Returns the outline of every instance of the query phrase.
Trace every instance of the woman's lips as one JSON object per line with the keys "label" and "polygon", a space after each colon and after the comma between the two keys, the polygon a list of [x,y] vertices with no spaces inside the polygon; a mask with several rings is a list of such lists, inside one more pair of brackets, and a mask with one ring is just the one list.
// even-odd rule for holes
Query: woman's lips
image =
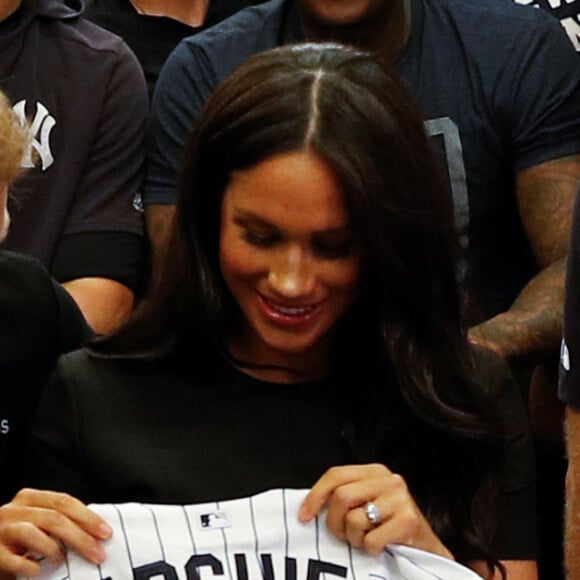
{"label": "woman's lips", "polygon": [[304,324],[311,321],[314,316],[319,312],[322,302],[314,304],[289,306],[271,300],[260,294],[258,294],[261,309],[266,318],[277,323],[291,326]]}

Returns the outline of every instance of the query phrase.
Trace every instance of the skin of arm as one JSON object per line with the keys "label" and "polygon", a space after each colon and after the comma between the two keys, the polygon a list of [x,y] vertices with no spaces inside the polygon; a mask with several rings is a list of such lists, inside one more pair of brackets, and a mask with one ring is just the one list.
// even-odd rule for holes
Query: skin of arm
{"label": "skin of arm", "polygon": [[175,212],[175,205],[169,204],[149,204],[145,206],[145,220],[147,233],[151,247],[151,281],[156,280],[160,273],[161,266],[167,247],[169,240]]}
{"label": "skin of arm", "polygon": [[134,293],[126,286],[114,280],[97,277],[86,277],[69,281],[61,285],[71,295],[84,316],[87,322],[96,333],[103,334],[111,332],[120,326],[129,316],[133,307],[134,299]]}
{"label": "skin of arm", "polygon": [[568,461],[568,469],[566,479],[566,502],[565,525],[565,554],[566,576],[567,580],[580,580],[580,410],[569,407],[566,410],[566,426]]}
{"label": "skin of arm", "polygon": [[509,310],[498,315],[471,329],[469,335],[471,341],[493,350],[510,362],[540,361],[557,351],[561,337],[567,248],[569,239],[573,204],[580,180],[580,154],[546,162],[519,172],[516,178],[516,184],[520,216],[540,269],[539,273],[526,285]]}

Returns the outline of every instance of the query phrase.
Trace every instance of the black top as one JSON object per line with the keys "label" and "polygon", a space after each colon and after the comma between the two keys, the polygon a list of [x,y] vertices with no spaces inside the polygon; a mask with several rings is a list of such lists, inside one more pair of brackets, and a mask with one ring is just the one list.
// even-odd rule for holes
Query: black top
{"label": "black top", "polygon": [[[352,408],[352,385],[336,377],[315,383],[281,384],[268,383],[249,377],[224,361],[213,370],[211,380],[196,374],[194,350],[187,370],[174,364],[131,364],[99,359],[80,351],[62,357],[40,405],[30,451],[30,485],[69,492],[88,502],[199,503],[247,496],[272,488],[310,487],[329,467],[358,461],[346,442],[345,427]],[[512,382],[505,383],[498,404],[512,429],[512,438],[508,447],[500,503],[500,528],[496,536],[496,554],[502,559],[535,559],[535,507],[531,448],[525,422],[525,412]],[[412,417],[396,389],[392,389],[384,416],[390,428],[384,448],[364,460],[380,462],[405,476],[412,490],[436,488],[451,498],[461,492],[461,460],[456,449],[437,446],[437,434]],[[418,484],[414,487],[410,481],[411,475]],[[488,384],[498,378],[490,375]]]}
{"label": "black top", "polygon": [[219,22],[245,7],[260,2],[255,0],[210,0],[205,22],[202,26],[192,27],[171,18],[151,16],[139,14],[129,0],[89,0],[83,16],[122,37],[135,54],[143,69],[151,97],[162,65],[181,39],[195,34]]}
{"label": "black top", "polygon": [[89,330],[80,312],[68,294],[52,280],[42,266],[33,259],[0,250],[0,319],[2,323],[0,332],[0,505],[11,498],[20,486],[21,469],[25,452],[25,442],[33,409],[59,355],[79,347],[82,342],[89,334]]}

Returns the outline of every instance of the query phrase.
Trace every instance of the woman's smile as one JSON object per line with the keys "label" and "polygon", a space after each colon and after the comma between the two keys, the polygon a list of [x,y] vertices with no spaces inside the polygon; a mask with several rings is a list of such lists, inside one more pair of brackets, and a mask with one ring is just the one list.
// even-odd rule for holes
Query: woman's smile
{"label": "woman's smile", "polygon": [[258,299],[263,310],[265,317],[273,322],[282,325],[297,326],[311,322],[321,310],[325,301],[321,301],[313,304],[293,305],[283,304],[257,293]]}
{"label": "woman's smile", "polygon": [[285,365],[291,357],[294,364],[300,366],[300,355],[312,360],[319,352],[321,367],[328,356],[329,334],[355,300],[359,277],[359,260],[354,238],[339,182],[325,161],[311,152],[292,152],[273,156],[248,169],[234,173],[223,197],[220,241],[220,259],[223,276],[242,314],[242,327],[235,342],[236,355],[250,362],[265,365]]}

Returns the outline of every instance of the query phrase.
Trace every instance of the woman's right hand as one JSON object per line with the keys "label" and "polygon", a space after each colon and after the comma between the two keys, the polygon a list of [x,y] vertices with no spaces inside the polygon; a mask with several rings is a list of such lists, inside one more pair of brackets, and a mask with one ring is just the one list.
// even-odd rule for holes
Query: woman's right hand
{"label": "woman's right hand", "polygon": [[63,544],[71,548],[91,562],[99,564],[104,561],[106,555],[100,542],[111,537],[112,531],[109,525],[101,518],[90,510],[80,501],[64,493],[31,489],[21,489],[10,502],[0,507],[0,580],[16,576],[31,577],[39,574],[40,566],[36,560],[44,557],[57,564],[62,562],[64,558]]}

